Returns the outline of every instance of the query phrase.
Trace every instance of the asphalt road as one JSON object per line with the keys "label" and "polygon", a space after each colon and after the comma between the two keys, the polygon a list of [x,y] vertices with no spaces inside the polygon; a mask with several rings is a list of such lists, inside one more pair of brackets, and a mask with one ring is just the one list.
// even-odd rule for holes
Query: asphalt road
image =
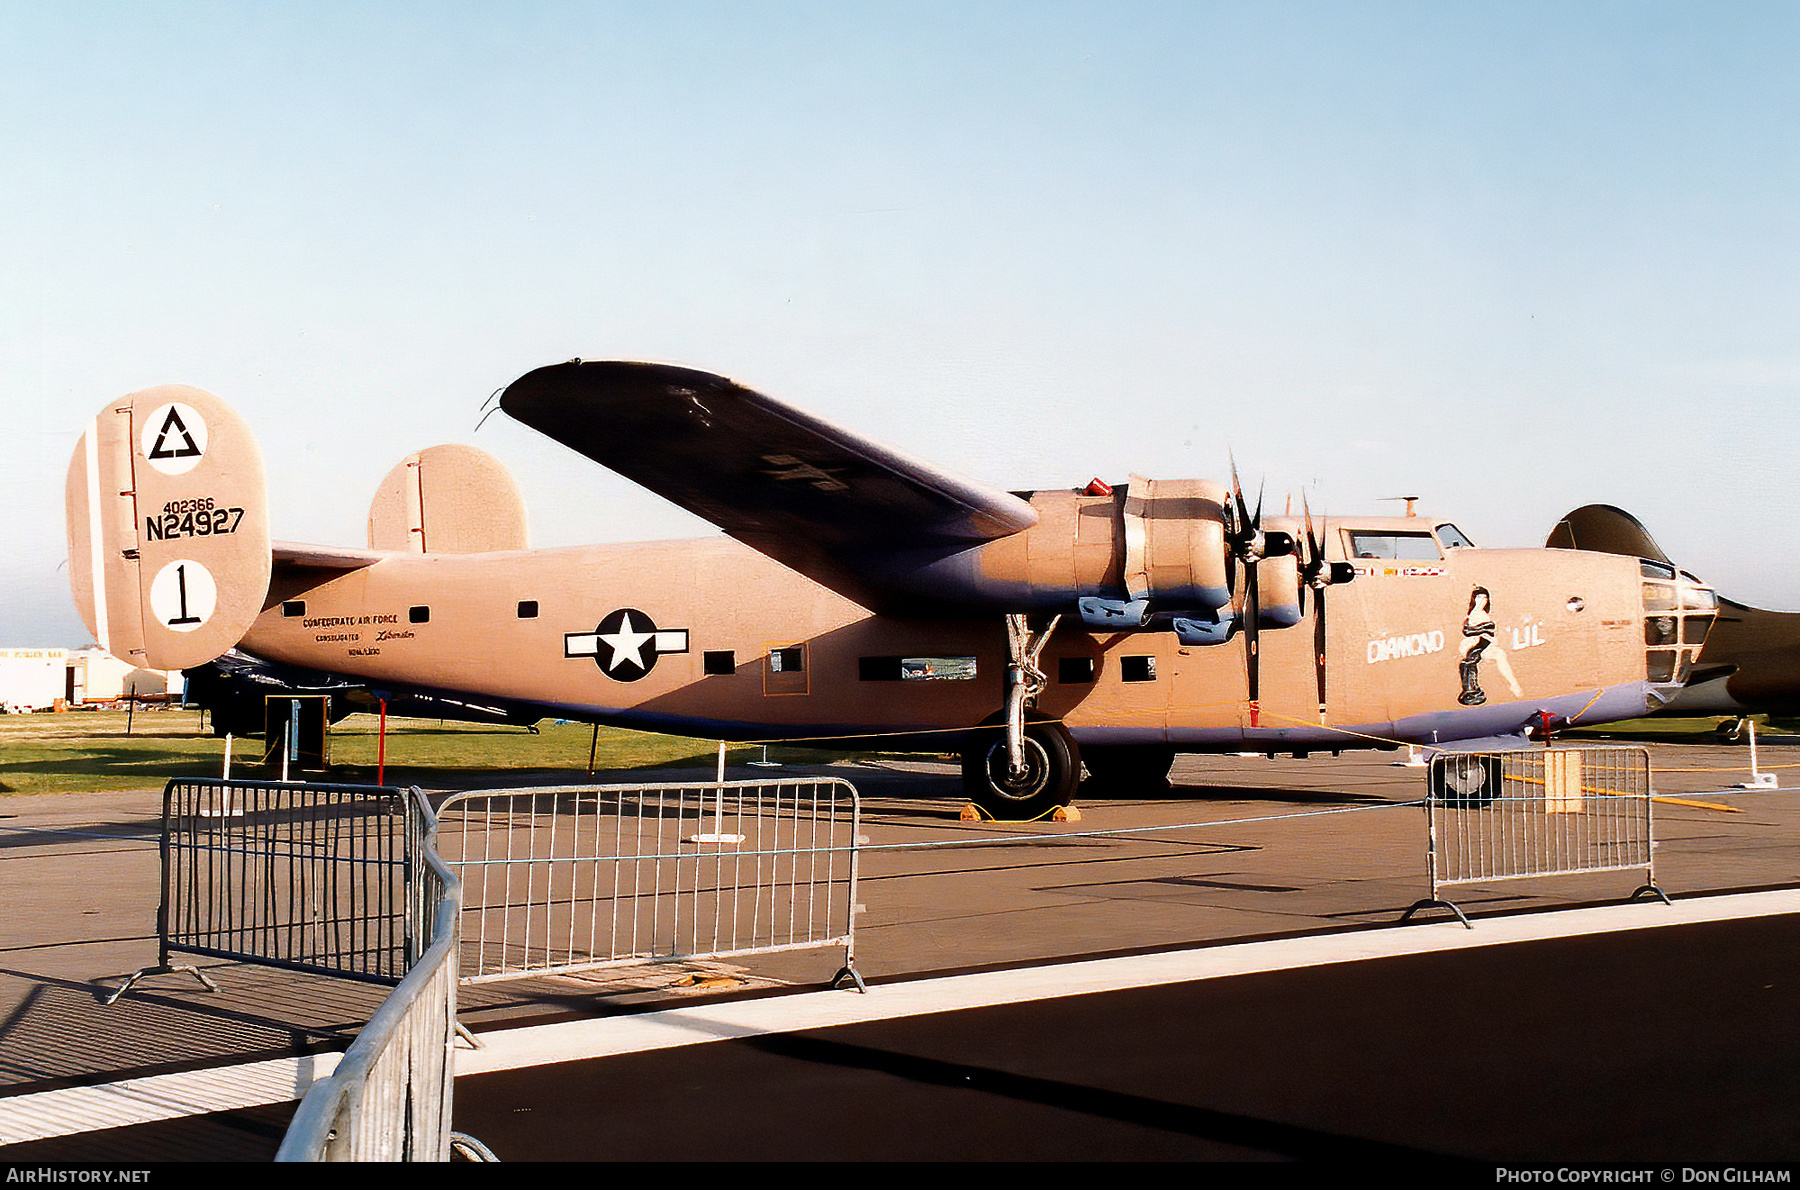
{"label": "asphalt road", "polygon": [[507,1157],[535,1160],[1241,1160],[1551,1162],[1790,1162],[1800,1157],[1800,916],[1781,916],[1353,962],[750,1038],[459,1078],[455,1124]]}

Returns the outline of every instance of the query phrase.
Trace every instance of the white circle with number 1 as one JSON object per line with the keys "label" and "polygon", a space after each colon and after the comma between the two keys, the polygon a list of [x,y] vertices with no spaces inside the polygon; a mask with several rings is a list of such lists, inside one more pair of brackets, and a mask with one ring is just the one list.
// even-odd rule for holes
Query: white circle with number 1
{"label": "white circle with number 1", "polygon": [[217,589],[214,579],[204,566],[192,560],[177,560],[161,568],[151,585],[150,596],[151,610],[157,621],[172,631],[189,632],[201,627],[212,615],[217,602]]}

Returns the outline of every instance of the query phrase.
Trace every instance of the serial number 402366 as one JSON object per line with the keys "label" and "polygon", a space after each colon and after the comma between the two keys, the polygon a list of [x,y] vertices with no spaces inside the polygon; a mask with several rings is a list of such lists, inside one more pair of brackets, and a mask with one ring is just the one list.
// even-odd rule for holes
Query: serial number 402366
{"label": "serial number 402366", "polygon": [[209,496],[169,502],[160,514],[145,518],[145,536],[147,540],[166,540],[187,537],[221,535],[235,533],[245,512],[241,507],[216,507]]}

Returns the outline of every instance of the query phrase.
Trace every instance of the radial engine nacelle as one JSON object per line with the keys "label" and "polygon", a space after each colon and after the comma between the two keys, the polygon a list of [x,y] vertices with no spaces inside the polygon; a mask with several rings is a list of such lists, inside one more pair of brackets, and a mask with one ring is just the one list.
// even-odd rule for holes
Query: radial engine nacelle
{"label": "radial engine nacelle", "polygon": [[1257,568],[1259,625],[1271,628],[1291,627],[1303,619],[1301,561],[1295,552],[1302,525],[1294,518],[1272,517],[1257,525],[1248,558],[1233,543],[1249,536],[1236,525],[1228,488],[1205,480],[1147,480],[1137,478],[1102,494],[1065,489],[1022,493],[1039,517],[1031,527],[1013,535],[921,561],[897,580],[921,596],[956,605],[1024,607],[1039,613],[1073,614],[1089,629],[1124,631],[1170,626],[1172,617],[1190,644],[1213,644],[1228,640],[1243,615],[1247,570]]}

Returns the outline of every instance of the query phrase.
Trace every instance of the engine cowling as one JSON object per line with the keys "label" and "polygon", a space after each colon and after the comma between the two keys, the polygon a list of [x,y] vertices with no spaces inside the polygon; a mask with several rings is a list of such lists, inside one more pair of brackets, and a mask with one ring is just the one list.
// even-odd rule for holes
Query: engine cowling
{"label": "engine cowling", "polygon": [[1100,493],[1064,489],[1033,492],[1027,496],[1040,520],[1028,530],[948,556],[907,561],[893,576],[923,596],[963,606],[1074,615],[1093,630],[1127,631],[1167,624],[1172,615],[1212,622],[1229,619],[1232,599],[1226,537],[1227,489],[1205,480],[1148,480],[1134,477],[1131,483]]}
{"label": "engine cowling", "polygon": [[[1292,627],[1300,622],[1303,615],[1300,600],[1300,557],[1291,550],[1281,556],[1265,557],[1258,563],[1258,580],[1259,626],[1271,628]],[[1299,540],[1302,529],[1300,522],[1288,517],[1265,518],[1264,529],[1269,535],[1282,534],[1289,543]]]}

